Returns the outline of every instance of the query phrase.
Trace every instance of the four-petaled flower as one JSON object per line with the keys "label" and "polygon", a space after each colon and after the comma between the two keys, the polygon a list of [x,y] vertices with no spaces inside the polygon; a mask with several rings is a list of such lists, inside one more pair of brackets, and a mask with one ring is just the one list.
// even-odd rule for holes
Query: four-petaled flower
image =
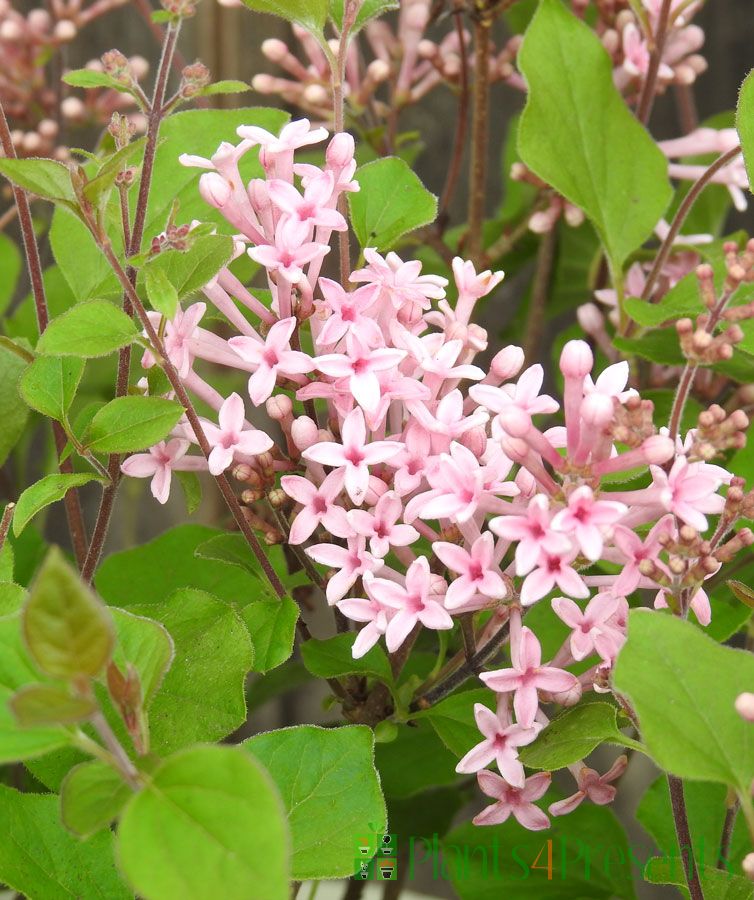
{"label": "four-petaled flower", "polygon": [[466,605],[478,594],[493,600],[503,599],[507,594],[507,589],[501,574],[493,568],[494,550],[494,538],[490,532],[486,532],[474,541],[469,552],[456,544],[438,541],[433,544],[434,553],[448,568],[459,576],[450,583],[445,600],[446,608],[455,610]]}
{"label": "four-petaled flower", "polygon": [[418,540],[420,536],[418,531],[413,526],[399,523],[403,510],[403,504],[395,491],[388,491],[381,496],[371,512],[360,509],[350,510],[347,514],[348,523],[355,533],[365,536],[369,539],[371,552],[376,556],[382,558],[387,555],[391,547],[406,547]]}
{"label": "four-petaled flower", "polygon": [[528,728],[516,723],[512,723],[507,698],[499,700],[497,714],[494,713],[483,704],[478,703],[474,704],[474,714],[477,726],[484,736],[484,740],[471,749],[459,762],[456,767],[457,772],[467,774],[477,772],[494,760],[503,778],[513,787],[524,788],[525,776],[523,765],[518,758],[518,747],[525,746],[533,742],[542,728],[537,722]]}
{"label": "four-petaled flower", "polygon": [[550,772],[540,772],[526,779],[523,789],[514,787],[499,775],[485,769],[478,772],[477,777],[480,789],[488,796],[496,800],[474,817],[473,821],[477,826],[502,824],[512,815],[526,829],[536,831],[547,829],[550,825],[547,815],[535,805],[534,801],[540,799],[547,790],[551,781]]}
{"label": "four-petaled flower", "polygon": [[163,505],[167,502],[170,490],[172,471],[190,471],[205,470],[207,466],[206,459],[198,456],[185,456],[191,443],[187,440],[174,438],[168,441],[161,441],[152,447],[145,453],[137,453],[130,456],[121,464],[121,471],[128,476],[140,478],[152,477],[151,490],[153,496]]}
{"label": "four-petaled flower", "polygon": [[262,431],[245,428],[245,414],[243,401],[237,393],[232,393],[223,403],[219,411],[219,427],[206,420],[202,422],[205,434],[212,448],[208,460],[210,474],[218,475],[227,469],[232,463],[236,455],[253,456],[265,452],[275,444],[270,437]]}
{"label": "four-petaled flower", "polygon": [[574,675],[562,669],[541,665],[541,647],[539,641],[530,629],[522,626],[518,652],[518,660],[512,660],[512,668],[480,673],[480,678],[489,687],[498,693],[514,692],[514,708],[518,722],[525,727],[531,726],[537,713],[539,704],[538,690],[554,693],[564,692],[573,688],[577,681]]}
{"label": "four-petaled flower", "polygon": [[573,630],[570,637],[570,647],[573,658],[579,662],[595,650],[604,661],[612,661],[625,640],[623,633],[609,621],[620,608],[621,598],[608,593],[596,594],[583,611],[573,600],[563,597],[552,599],[552,608],[561,620]]}
{"label": "four-petaled flower", "polygon": [[337,501],[343,489],[344,474],[341,469],[328,474],[319,486],[304,477],[293,475],[289,475],[281,477],[281,486],[288,495],[302,506],[291,526],[289,538],[290,543],[296,545],[302,543],[310,537],[319,524],[336,537],[345,538],[353,535],[354,531],[348,521],[347,513]]}
{"label": "four-petaled flower", "polygon": [[587,798],[597,805],[606,805],[612,802],[616,794],[616,789],[610,784],[620,778],[629,763],[626,755],[620,755],[608,771],[601,776],[594,770],[585,766],[579,771],[577,778],[578,790],[569,797],[551,804],[548,809],[549,813],[554,816],[564,815],[571,812],[580,805],[583,800]]}

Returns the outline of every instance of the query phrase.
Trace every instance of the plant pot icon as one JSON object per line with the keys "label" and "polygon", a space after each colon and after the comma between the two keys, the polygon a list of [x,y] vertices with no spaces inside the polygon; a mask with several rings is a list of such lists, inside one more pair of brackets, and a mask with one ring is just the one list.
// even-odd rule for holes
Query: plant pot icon
{"label": "plant pot icon", "polygon": [[380,853],[384,856],[391,856],[394,852],[393,839],[393,835],[389,834],[385,834],[382,839],[382,843],[380,849]]}
{"label": "plant pot icon", "polygon": [[365,836],[357,838],[357,848],[360,855],[366,857],[373,855],[375,848],[374,843],[375,845],[374,839],[370,836]]}
{"label": "plant pot icon", "polygon": [[395,880],[397,876],[397,861],[394,859],[382,859],[377,863],[377,867],[381,880],[385,881],[390,880]]}

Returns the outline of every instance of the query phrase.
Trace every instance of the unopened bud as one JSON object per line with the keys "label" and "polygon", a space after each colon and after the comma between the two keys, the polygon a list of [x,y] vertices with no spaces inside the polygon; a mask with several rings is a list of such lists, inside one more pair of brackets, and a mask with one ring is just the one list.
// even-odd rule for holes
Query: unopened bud
{"label": "unopened bud", "polygon": [[291,426],[291,437],[294,444],[299,451],[304,451],[313,444],[319,441],[319,435],[318,428],[315,422],[306,415],[295,418]]}
{"label": "unopened bud", "polygon": [[560,370],[566,378],[583,378],[591,372],[594,360],[591,349],[585,341],[577,340],[572,340],[567,342],[561,354],[560,361]]}

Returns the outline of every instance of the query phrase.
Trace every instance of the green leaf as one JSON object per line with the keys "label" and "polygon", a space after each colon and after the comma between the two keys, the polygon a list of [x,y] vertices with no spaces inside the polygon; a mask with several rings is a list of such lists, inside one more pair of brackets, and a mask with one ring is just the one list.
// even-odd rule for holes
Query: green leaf
{"label": "green leaf", "polygon": [[16,892],[30,898],[61,900],[65,898],[89,898],[101,900],[132,900],[133,895],[118,876],[113,857],[113,836],[108,830],[83,843],[67,832],[60,822],[58,798],[53,795],[22,793],[0,785],[0,819],[6,839],[0,841],[0,881]]}
{"label": "green leaf", "polygon": [[123,672],[129,662],[139,673],[143,701],[145,706],[149,705],[159,689],[173,661],[174,655],[174,644],[171,635],[161,623],[149,618],[118,609],[111,609],[117,636],[116,646],[113,655],[113,660]]}
{"label": "green leaf", "polygon": [[254,649],[254,670],[263,673],[284,663],[292,654],[296,626],[299,616],[299,607],[291,598],[285,597],[280,600],[262,600],[250,603],[242,610],[241,617],[249,631]]}
{"label": "green leaf", "polygon": [[[354,34],[361,30],[367,22],[389,11],[399,8],[398,0],[364,0],[360,6],[353,26],[350,33]],[[330,15],[336,27],[340,30],[342,26],[344,7],[344,0],[331,0],[330,7]]]}
{"label": "green leaf", "polygon": [[51,548],[31,587],[29,597],[23,609],[22,624],[25,641],[34,660],[42,671],[55,678],[70,679],[79,675],[98,676],[110,659],[114,642],[114,631],[112,621],[108,611],[65,559],[58,548]]}
{"label": "green leaf", "polygon": [[151,705],[149,715],[152,748],[161,754],[168,753],[198,741],[217,741],[241,726],[246,718],[244,686],[246,676],[253,666],[253,648],[248,632],[235,610],[203,591],[182,589],[172,595],[159,607],[153,605],[142,607],[142,611],[161,621],[173,639],[175,647],[174,661]]}
{"label": "green leaf", "polygon": [[14,297],[19,277],[23,266],[20,251],[14,242],[5,234],[0,234],[0,314],[4,314]]}
{"label": "green leaf", "polygon": [[70,170],[64,164],[50,159],[32,158],[17,159],[7,158],[0,158],[0,173],[15,185],[43,199],[75,205],[76,199],[71,180]]}
{"label": "green leaf", "polygon": [[83,88],[85,89],[102,87],[128,93],[130,93],[123,84],[113,77],[104,72],[87,69],[77,69],[66,73],[62,77],[62,81],[70,86]]}
{"label": "green leaf", "polygon": [[20,393],[28,405],[44,415],[59,421],[65,421],[85,368],[85,361],[74,357],[60,357],[47,356],[36,358],[23,373],[19,385]]}
{"label": "green leaf", "polygon": [[[9,615],[18,612],[22,607],[26,597],[26,590],[21,586],[11,582],[0,582],[0,617]],[[11,546],[7,543],[6,546]]]}
{"label": "green leaf", "polygon": [[71,739],[69,733],[61,727],[39,728],[28,730],[21,728],[16,721],[8,704],[10,697],[23,686],[38,681],[39,676],[30,661],[21,641],[20,613],[0,618],[0,763],[7,763],[30,759],[67,745]]}
{"label": "green leaf", "polygon": [[163,269],[153,266],[147,266],[144,270],[144,284],[148,299],[152,307],[166,318],[172,320],[176,313],[179,301],[178,292]]}
{"label": "green leaf", "polygon": [[736,114],[736,125],[743,152],[744,161],[750,185],[754,184],[754,70],[751,70],[743,82],[739,93]]}
{"label": "green leaf", "polygon": [[336,678],[348,674],[370,675],[388,684],[392,684],[393,680],[390,664],[386,654],[380,645],[376,645],[358,660],[352,657],[352,648],[355,638],[355,634],[341,634],[325,640],[307,640],[301,646],[301,655],[305,666],[313,675],[323,678]]}
{"label": "green leaf", "polygon": [[224,900],[288,900],[288,841],[281,802],[265,771],[241,747],[193,747],[166,760],[154,773],[150,783],[130,800],[120,820],[118,835],[118,854],[121,866],[137,893],[148,900],[205,900],[221,891]]}
{"label": "green leaf", "polygon": [[28,408],[22,399],[18,389],[19,377],[26,367],[27,363],[5,347],[0,344],[0,421],[3,425],[0,429],[0,465],[4,464],[24,430],[28,416]]}
{"label": "green leaf", "polygon": [[46,476],[23,491],[17,502],[13,520],[13,532],[17,536],[21,533],[34,516],[47,506],[64,498],[67,492],[72,489],[96,480],[97,476],[90,474],[58,474]]}
{"label": "green leaf", "polygon": [[177,479],[182,491],[185,502],[188,515],[192,515],[198,508],[201,503],[202,497],[202,488],[201,481],[196,472],[187,471],[183,472],[174,470],[173,474]]}
{"label": "green leaf", "polygon": [[667,177],[667,161],[645,129],[637,121],[613,83],[611,60],[594,32],[566,9],[561,0],[543,0],[528,29],[517,60],[528,84],[528,97],[519,128],[519,149],[523,162],[537,175],[586,212],[600,235],[615,274],[619,272],[628,255],[647,239],[667,207],[672,193]]}
{"label": "green leaf", "polygon": [[[460,900],[499,900],[510,897],[516,900],[609,900],[616,897],[631,900],[635,897],[631,871],[635,857],[622,826],[609,808],[584,803],[567,816],[552,818],[550,829],[542,832],[527,831],[512,818],[502,825],[480,828],[468,822],[450,832],[441,844],[442,860],[438,867],[440,876],[449,878]],[[416,847],[416,859],[426,859],[432,846]],[[535,805],[543,808],[557,797],[547,796]],[[552,851],[552,866],[548,868],[548,844]]]}
{"label": "green leaf", "polygon": [[617,725],[617,710],[615,706],[602,702],[580,703],[566,710],[547,725],[534,742],[521,750],[520,757],[523,764],[531,768],[553,770],[562,768],[582,759],[603,743],[615,744],[641,750],[641,745],[621,733]]}
{"label": "green leaf", "polygon": [[119,815],[132,793],[131,789],[123,781],[119,774],[111,766],[99,761],[91,761],[79,765],[70,770],[62,784],[60,794],[60,806],[62,823],[67,829],[80,837],[88,837],[106,827]]}
{"label": "green leaf", "polygon": [[754,659],[746,652],[720,646],[689,622],[667,615],[636,610],[629,614],[628,640],[619,654],[613,678],[615,687],[629,699],[638,716],[642,737],[650,754],[661,767],[683,778],[721,782],[746,792],[754,776],[754,732],[735,710],[734,703],[739,693],[750,689],[754,681]]}
{"label": "green leaf", "polygon": [[184,409],[179,403],[158,397],[140,396],[117,397],[95,413],[84,438],[84,444],[94,453],[123,453],[141,450],[152,445],[165,438],[183,415]]}
{"label": "green leaf", "polygon": [[107,355],[132,342],[139,335],[134,321],[119,308],[106,300],[92,300],[87,302],[78,304],[62,315],[52,320],[38,342],[37,350],[40,354],[59,356],[94,357]]}
{"label": "green leaf", "polygon": [[359,836],[381,831],[386,828],[386,811],[374,762],[374,740],[372,730],[364,726],[348,726],[329,729],[306,725],[259,734],[243,744],[266,768],[279,790],[287,811],[292,841],[292,877],[297,880],[329,878],[347,876],[353,873],[356,843]]}
{"label": "green leaf", "polygon": [[[719,783],[686,781],[684,785],[684,796],[694,856],[700,866],[716,867],[720,861],[720,841],[727,808],[727,788]],[[656,779],[643,794],[636,811],[636,819],[650,835],[663,856],[681,858],[666,777],[663,775]],[[739,812],[733,830],[727,861],[728,871],[738,871],[743,857],[750,849],[750,842],[743,815]]]}
{"label": "green leaf", "polygon": [[474,717],[474,705],[479,702],[493,709],[495,700],[488,690],[480,688],[454,694],[426,710],[416,714],[416,718],[424,718],[428,720],[446,747],[459,758],[466,754],[472,747],[480,742],[481,738]]}
{"label": "green leaf", "polygon": [[260,582],[238,567],[195,556],[197,548],[221,534],[219,530],[196,524],[187,524],[171,529],[154,539],[137,547],[114,554],[105,559],[98,570],[95,579],[97,590],[109,604],[127,609],[136,607],[145,614],[154,617],[176,589],[188,587],[207,592],[228,603],[232,603],[241,608],[260,597]]}
{"label": "green leaf", "polygon": [[[154,279],[159,279],[158,290],[163,293],[165,289],[159,287],[167,281],[174,288],[178,301],[198,291],[214,278],[217,274],[231,259],[233,252],[233,239],[226,235],[209,234],[194,240],[185,252],[173,249],[164,251],[153,258],[143,268],[145,283],[149,291],[150,278],[153,288],[157,283]],[[154,306],[159,311],[166,314],[160,306]],[[149,293],[150,302],[154,305],[153,297]]]}
{"label": "green leaf", "polygon": [[402,726],[396,739],[389,743],[376,744],[376,761],[385,797],[409,797],[426,789],[456,783],[458,779],[455,769],[458,759],[443,744],[429,725],[423,721],[417,721],[414,727]]}
{"label": "green leaf", "polygon": [[739,601],[749,608],[754,610],[754,590],[747,585],[735,580],[730,580],[726,582],[730,590]]}
{"label": "green leaf", "polygon": [[387,157],[366,164],[358,169],[355,177],[361,186],[360,192],[349,194],[349,203],[353,228],[362,248],[371,247],[381,250],[389,249],[405,234],[434,220],[437,210],[437,198],[426,190],[417,176],[401,158]]}
{"label": "green leaf", "polygon": [[[702,889],[705,900],[750,900],[754,894],[754,888],[749,880],[739,875],[712,867],[698,865],[698,871]],[[645,867],[644,876],[645,880],[653,884],[671,884],[681,887],[684,896],[688,896],[684,867],[681,858],[651,858]]]}
{"label": "green leaf", "polygon": [[19,725],[24,728],[74,724],[90,718],[98,709],[96,702],[91,698],[73,696],[67,688],[53,684],[30,684],[19,689],[9,701],[9,705]]}
{"label": "green leaf", "polygon": [[662,365],[676,366],[684,364],[685,359],[679,345],[677,334],[674,329],[655,329],[645,333],[639,338],[630,338],[616,337],[613,342],[616,349],[629,356],[637,356]]}
{"label": "green leaf", "polygon": [[143,136],[107,156],[103,161],[97,160],[100,166],[95,176],[84,185],[83,194],[90,203],[103,207],[106,203],[117,177],[129,164],[137,154],[143,153],[147,138]]}
{"label": "green leaf", "polygon": [[272,14],[302,26],[321,40],[324,40],[322,33],[328,17],[328,0],[243,0],[244,4],[249,8],[254,11]]}
{"label": "green leaf", "polygon": [[251,88],[248,83],[238,80],[221,80],[205,87],[199,92],[199,96],[209,96],[223,94],[235,94],[249,91]]}

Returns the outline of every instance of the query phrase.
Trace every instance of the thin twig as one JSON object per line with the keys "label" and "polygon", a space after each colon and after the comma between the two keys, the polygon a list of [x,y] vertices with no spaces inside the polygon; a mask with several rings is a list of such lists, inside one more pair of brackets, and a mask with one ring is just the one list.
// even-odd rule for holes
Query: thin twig
{"label": "thin twig", "polygon": [[[334,126],[334,130],[336,134],[344,132],[345,128],[344,115],[344,90],[345,70],[350,37],[350,33],[359,4],[350,3],[346,0],[344,4],[344,12],[342,28],[339,40],[337,55],[330,60],[332,83]],[[350,262],[349,229],[338,232],[339,265],[341,284],[346,285],[350,272]],[[347,212],[345,204],[345,194],[341,193],[338,198],[337,208],[347,220]]]}
{"label": "thin twig", "polygon": [[114,733],[102,712],[98,711],[91,719],[91,723],[117,764],[119,770],[127,782],[133,789],[138,790],[140,786],[139,773]]}
{"label": "thin twig", "polygon": [[[117,258],[107,237],[98,232],[97,224],[88,218],[87,223],[100,248],[128,296],[177,398],[185,410],[186,416],[204,456],[208,459],[211,448],[195,408],[175,367],[166,354],[162,341],[151,322],[143,305],[126,272]],[[273,568],[261,544],[248,523],[238,500],[227,478],[223,473],[214,478],[235,521],[257,559],[264,574],[278,597],[284,598],[288,593]]]}
{"label": "thin twig", "polygon": [[637,106],[637,119],[646,126],[650,118],[656,94],[658,75],[666,40],[672,0],[663,0],[658,17],[656,29],[650,37],[651,45],[651,51],[648,69]]}
{"label": "thin twig", "polygon": [[507,621],[476,653],[446,678],[415,699],[411,706],[413,712],[426,709],[443,699],[477,672],[495,653],[502,646],[508,635],[509,625]]}
{"label": "thin twig", "polygon": [[[130,228],[127,189],[119,186],[121,213],[125,251],[128,258],[140,252],[142,242],[160,127],[163,117],[163,109],[168,79],[180,28],[180,22],[167,27],[149,111],[144,157],[133,228]],[[110,454],[108,461],[109,483],[104,487],[90,545],[82,571],[82,578],[86,581],[91,581],[99,561],[110,525],[114,504],[120,481],[121,454]],[[119,351],[115,396],[119,397],[127,395],[131,362],[131,346],[127,345]],[[124,311],[130,318],[133,314],[133,307],[128,294],[124,293],[122,303]],[[130,266],[127,275],[132,286],[136,284],[136,271]]]}
{"label": "thin twig", "polygon": [[740,807],[738,801],[736,799],[726,810],[720,841],[717,866],[718,869],[727,869],[727,863],[733,831],[738,812]]}
{"label": "thin twig", "polygon": [[527,317],[524,345],[525,356],[528,360],[537,357],[544,329],[546,305],[552,275],[557,237],[554,228],[541,236],[536,259],[536,265]]}
{"label": "thin twig", "polygon": [[436,226],[438,234],[442,236],[449,220],[448,208],[454,196],[460,174],[467,131],[469,86],[468,71],[468,59],[463,26],[462,9],[457,3],[453,13],[459,45],[460,67],[460,85],[458,98],[456,122],[453,148],[445,182],[440,198]]}
{"label": "thin twig", "polygon": [[[683,783],[681,779],[668,773],[667,777],[671,803],[677,838],[691,900],[705,900],[698,874],[692,845],[685,801]],[[684,848],[688,850],[684,855]]]}
{"label": "thin twig", "polygon": [[486,17],[480,15],[474,19],[475,75],[473,85],[470,179],[468,217],[468,230],[465,245],[466,254],[477,266],[481,260],[483,249],[483,226],[487,195],[486,186],[488,145],[489,139],[489,86],[488,71],[491,46],[490,33],[492,22]]}
{"label": "thin twig", "polygon": [[11,223],[16,217],[18,213],[17,207],[15,205],[8,208],[0,217],[0,231],[4,231],[7,225]]}
{"label": "thin twig", "polygon": [[[40,256],[33,224],[28,196],[22,188],[12,185],[20,225],[40,337],[48,325],[49,317]],[[73,487],[64,495],[64,503],[72,545],[79,570],[83,567],[87,551],[87,541],[86,528],[77,490]],[[73,465],[71,458],[60,460],[67,443],[65,431],[58,421],[51,422],[58,461],[59,472],[66,474],[73,474]],[[9,126],[2,103],[0,101],[0,144],[6,158],[15,159],[16,155]]]}
{"label": "thin twig", "polygon": [[740,144],[725,153],[712,163],[693,184],[681,203],[675,215],[664,240],[661,245],[642,292],[641,299],[649,302],[656,283],[666,262],[672,251],[673,245],[688,215],[699,196],[715,174],[738,156],[741,151]]}
{"label": "thin twig", "polygon": [[0,552],[3,549],[13,515],[15,503],[9,502],[4,509],[2,517],[0,520]]}

